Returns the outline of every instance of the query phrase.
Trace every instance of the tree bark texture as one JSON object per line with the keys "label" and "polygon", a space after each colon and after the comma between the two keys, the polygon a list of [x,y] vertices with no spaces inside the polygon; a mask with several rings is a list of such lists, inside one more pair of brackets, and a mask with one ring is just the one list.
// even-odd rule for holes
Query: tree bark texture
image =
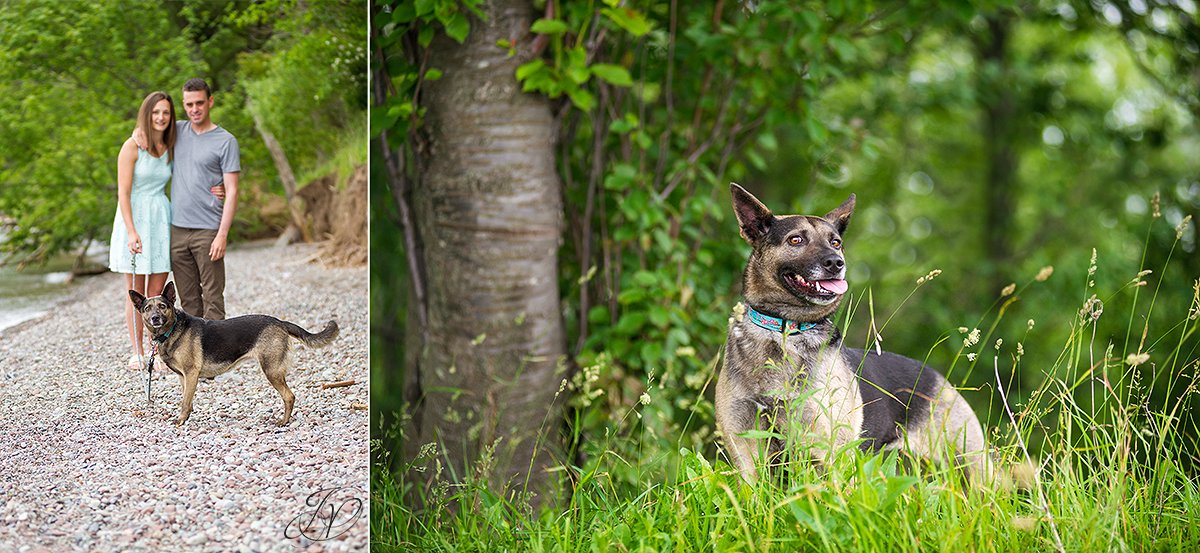
{"label": "tree bark texture", "polygon": [[555,124],[546,98],[523,92],[513,73],[523,60],[496,46],[497,40],[525,37],[534,15],[528,0],[492,0],[485,5],[486,21],[471,18],[471,29],[463,45],[441,36],[431,46],[429,64],[444,71],[442,79],[426,83],[421,100],[428,109],[425,122],[430,141],[428,158],[412,196],[427,277],[428,340],[418,351],[422,394],[419,443],[437,442],[458,480],[469,474],[485,476],[496,491],[534,492],[534,504],[545,504],[559,495],[558,479],[546,470],[561,461],[560,408],[555,399],[562,376],[557,370],[566,352],[557,276],[557,252],[561,235],[562,205],[553,149]]}

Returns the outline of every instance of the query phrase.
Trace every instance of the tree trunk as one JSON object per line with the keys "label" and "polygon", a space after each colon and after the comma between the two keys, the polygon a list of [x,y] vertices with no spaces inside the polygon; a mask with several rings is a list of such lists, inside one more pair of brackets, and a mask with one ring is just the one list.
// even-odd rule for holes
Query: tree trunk
{"label": "tree trunk", "polygon": [[986,18],[987,27],[976,41],[980,73],[977,89],[983,110],[982,119],[986,169],[985,193],[985,250],[988,260],[988,280],[992,285],[991,293],[998,293],[1007,282],[1002,270],[1011,261],[1013,254],[1013,217],[1016,207],[1017,177],[1017,158],[1015,149],[1018,103],[1013,87],[1012,74],[1007,55],[1007,48],[1012,18],[1006,14],[993,14]]}
{"label": "tree trunk", "polygon": [[[291,218],[291,224],[302,236],[305,242],[311,242],[312,238],[305,225],[301,209],[296,195],[297,185],[295,177],[286,155],[281,145],[271,132],[267,129],[261,116],[256,110],[253,102],[248,102],[248,108],[253,118],[256,129],[259,133],[272,158],[284,188],[286,201]],[[286,229],[284,235],[290,234]]]}
{"label": "tree trunk", "polygon": [[532,491],[534,505],[546,505],[559,495],[558,479],[546,470],[562,461],[559,430],[562,421],[556,397],[562,375],[557,370],[566,352],[557,278],[557,264],[562,208],[553,150],[554,122],[545,97],[523,93],[513,74],[522,61],[496,46],[497,40],[525,36],[533,17],[529,0],[492,0],[484,7],[486,22],[473,19],[464,45],[440,35],[430,47],[429,66],[444,70],[442,79],[426,83],[420,99],[428,109],[425,122],[431,145],[412,199],[427,277],[428,329],[425,345],[410,339],[407,349],[418,351],[421,388],[419,443],[438,442],[443,458],[460,481],[469,475],[487,480],[497,493]]}

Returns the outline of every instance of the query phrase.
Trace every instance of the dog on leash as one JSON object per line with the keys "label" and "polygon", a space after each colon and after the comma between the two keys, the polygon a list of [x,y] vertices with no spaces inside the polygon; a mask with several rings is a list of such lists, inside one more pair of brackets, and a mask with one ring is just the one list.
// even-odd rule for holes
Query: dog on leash
{"label": "dog on leash", "polygon": [[787,436],[796,436],[817,463],[826,463],[830,455],[856,440],[866,452],[899,449],[920,460],[964,466],[969,481],[991,480],[994,469],[980,424],[968,403],[940,373],[918,361],[888,352],[866,351],[843,347],[840,333],[831,319],[848,288],[842,238],[855,207],[855,195],[824,216],[775,215],[749,192],[734,182],[730,189],[741,236],[753,247],[743,275],[745,309],[735,309],[728,333],[725,357],[715,391],[716,422],[731,461],[747,481],[755,481],[764,451],[769,465],[783,452]]}
{"label": "dog on leash", "polygon": [[211,378],[225,373],[246,359],[257,359],[269,383],[279,392],[284,404],[283,418],[276,422],[278,426],[285,426],[291,419],[295,398],[285,381],[288,364],[287,356],[291,338],[297,338],[309,347],[322,347],[333,341],[340,332],[336,321],[329,321],[321,332],[311,333],[292,323],[265,315],[247,315],[224,320],[209,320],[193,316],[175,307],[176,293],[173,282],[168,282],[161,295],[148,298],[133,290],[129,291],[131,299],[152,339],[158,343],[158,355],[168,369],[180,376],[183,393],[176,425],[184,425],[192,411],[192,404],[199,378]]}

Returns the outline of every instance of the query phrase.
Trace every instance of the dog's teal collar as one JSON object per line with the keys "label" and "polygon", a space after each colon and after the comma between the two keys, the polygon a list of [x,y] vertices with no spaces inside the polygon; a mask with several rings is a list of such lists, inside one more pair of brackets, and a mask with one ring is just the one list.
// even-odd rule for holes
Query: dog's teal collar
{"label": "dog's teal collar", "polygon": [[164,343],[174,331],[180,319],[176,319],[173,324],[171,328],[164,334],[160,336],[156,336],[152,339],[156,342],[160,343]]}
{"label": "dog's teal collar", "polygon": [[760,327],[771,331],[790,334],[801,332],[814,328],[818,325],[813,322],[801,322],[788,320],[764,314],[747,305],[749,320]]}

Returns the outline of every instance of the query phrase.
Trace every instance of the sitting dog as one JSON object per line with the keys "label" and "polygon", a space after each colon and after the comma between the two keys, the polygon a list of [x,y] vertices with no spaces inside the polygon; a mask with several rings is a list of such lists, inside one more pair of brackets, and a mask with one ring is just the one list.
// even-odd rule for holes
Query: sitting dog
{"label": "sitting dog", "polygon": [[270,384],[278,391],[284,402],[284,414],[276,425],[285,426],[291,419],[295,397],[286,384],[287,358],[291,337],[297,338],[310,347],[326,346],[336,338],[339,331],[337,323],[331,319],[320,332],[313,334],[292,323],[264,315],[247,315],[225,320],[208,320],[190,315],[175,307],[176,293],[173,282],[168,282],[160,296],[148,298],[131,289],[129,294],[147,329],[158,346],[158,355],[168,369],[180,376],[183,392],[177,426],[183,425],[191,415],[193,399],[199,378],[211,378],[227,372],[245,359],[256,358]]}
{"label": "sitting dog", "polygon": [[[920,459],[964,464],[971,480],[992,478],[993,468],[980,424],[968,403],[938,372],[913,359],[887,352],[877,353],[843,347],[841,337],[831,318],[848,288],[842,239],[855,205],[855,195],[823,217],[791,215],[777,216],[738,184],[730,184],[733,204],[742,237],[753,247],[743,277],[746,311],[736,310],[728,332],[725,357],[715,392],[716,422],[730,459],[746,480],[755,481],[763,449],[770,460],[782,452],[788,431],[801,437],[818,463],[827,462],[830,453],[857,439],[866,451],[900,449]],[[748,437],[745,432],[756,429],[772,431]]]}

